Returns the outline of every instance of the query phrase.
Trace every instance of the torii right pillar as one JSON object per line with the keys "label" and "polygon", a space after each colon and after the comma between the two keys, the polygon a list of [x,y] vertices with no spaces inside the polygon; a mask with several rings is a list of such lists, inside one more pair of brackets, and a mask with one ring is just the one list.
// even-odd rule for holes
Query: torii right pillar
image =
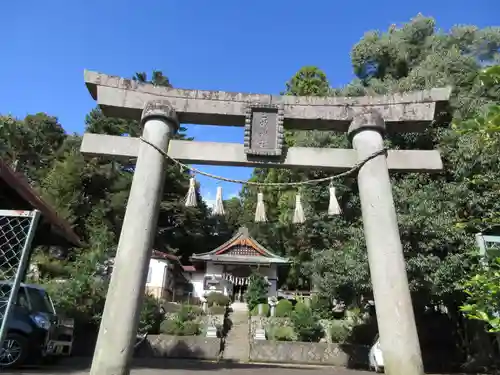
{"label": "torii right pillar", "polygon": [[[420,347],[406,271],[396,212],[393,197],[386,156],[385,154],[380,154],[363,165],[358,172],[358,185],[362,211],[362,216],[372,284],[381,346],[383,354],[385,374],[393,375],[420,375],[424,373]],[[383,149],[383,138],[386,128],[383,118],[377,111],[369,110],[354,117],[347,132],[360,161],[374,153]]]}

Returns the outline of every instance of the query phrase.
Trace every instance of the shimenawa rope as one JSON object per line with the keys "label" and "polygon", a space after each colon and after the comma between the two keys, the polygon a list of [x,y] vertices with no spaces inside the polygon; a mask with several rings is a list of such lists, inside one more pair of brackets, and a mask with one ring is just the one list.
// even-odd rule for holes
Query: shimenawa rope
{"label": "shimenawa rope", "polygon": [[[350,175],[358,170],[367,162],[377,156],[386,153],[387,147],[373,153],[361,161],[356,163],[353,167],[346,171],[338,174],[322,178],[308,180],[296,182],[261,182],[249,181],[227,178],[202,171],[181,162],[169,156],[168,153],[162,150],[152,143],[141,137],[141,141],[157,150],[162,156],[170,160],[181,168],[206,177],[221,181],[240,184],[249,186],[266,187],[297,187],[325,182],[330,182],[330,198],[329,202],[328,215],[332,216],[341,214],[341,210],[335,194],[335,189],[333,186],[333,180]],[[266,222],[267,218],[264,203],[263,193],[259,191],[255,215],[255,222]],[[301,201],[301,196],[298,192],[296,196],[296,200],[293,218],[293,223],[304,223],[306,219]],[[188,192],[186,196],[185,203],[186,207],[193,207],[197,205],[195,179],[191,176]],[[226,213],[223,206],[222,187],[218,186],[217,190],[216,201],[212,211],[214,215],[222,216]],[[256,163],[256,168],[260,165]]]}
{"label": "shimenawa rope", "polygon": [[[182,168],[203,176],[217,180],[226,182],[239,184],[243,185],[263,187],[284,187],[308,185],[330,181],[348,176],[360,169],[365,163],[378,156],[387,152],[388,148],[386,147],[371,154],[363,160],[358,162],[347,171],[334,175],[322,178],[308,180],[296,182],[259,182],[243,180],[233,179],[204,172],[181,162],[169,156],[167,152],[166,152],[147,140],[141,137],[138,138],[155,149],[166,158],[170,160]],[[257,162],[254,167],[260,167]]]}

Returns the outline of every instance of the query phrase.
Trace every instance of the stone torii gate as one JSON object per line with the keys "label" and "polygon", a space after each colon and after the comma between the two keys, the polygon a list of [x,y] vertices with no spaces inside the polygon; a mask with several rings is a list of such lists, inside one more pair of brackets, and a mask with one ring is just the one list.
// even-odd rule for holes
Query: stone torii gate
{"label": "stone torii gate", "polygon": [[[106,116],[140,120],[143,127],[143,140],[136,138],[90,134],[84,134],[81,150],[85,155],[113,158],[137,158],[136,166],[91,370],[92,375],[128,375],[144,291],[153,238],[155,234],[167,160],[157,149],[184,163],[275,168],[320,168],[333,171],[345,171],[374,153],[383,150],[383,137],[386,132],[419,132],[429,125],[449,98],[451,89],[446,88],[386,96],[347,98],[296,97],[165,88],[86,70],[84,82]],[[390,150],[369,160],[358,172],[358,186],[380,337],[387,373],[391,375],[422,375],[423,367],[389,176],[389,171],[434,172],[443,169],[439,151]],[[298,147],[283,149],[283,129],[316,130],[333,130],[347,132],[355,149],[302,148]],[[244,144],[170,140],[181,123],[236,126],[245,126]]]}

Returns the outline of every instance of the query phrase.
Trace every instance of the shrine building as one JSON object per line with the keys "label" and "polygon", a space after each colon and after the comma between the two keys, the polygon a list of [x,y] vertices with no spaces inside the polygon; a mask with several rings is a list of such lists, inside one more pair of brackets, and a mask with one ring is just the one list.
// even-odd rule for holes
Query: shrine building
{"label": "shrine building", "polygon": [[187,277],[193,285],[193,291],[194,297],[200,298],[209,293],[215,291],[230,297],[233,302],[244,302],[244,295],[247,288],[250,275],[255,271],[265,277],[269,284],[268,297],[277,296],[278,276],[278,267],[288,265],[288,259],[278,256],[258,243],[255,239],[251,238],[246,227],[242,227],[230,240],[213,250],[209,252],[192,255],[191,260],[194,266],[189,269],[185,268]]}

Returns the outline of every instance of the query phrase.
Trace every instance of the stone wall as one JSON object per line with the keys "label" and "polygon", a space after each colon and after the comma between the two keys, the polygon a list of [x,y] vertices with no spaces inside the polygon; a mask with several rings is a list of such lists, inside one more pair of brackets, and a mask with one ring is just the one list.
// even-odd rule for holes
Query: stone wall
{"label": "stone wall", "polygon": [[368,357],[369,347],[353,345],[345,345],[329,343],[293,342],[265,341],[254,341],[252,340],[250,344],[250,361],[257,362],[291,363],[304,364],[315,364],[348,367],[366,367],[368,362]]}
{"label": "stone wall", "polygon": [[218,359],[221,347],[221,341],[217,338],[209,338],[201,336],[183,336],[157,335],[152,335],[147,337],[146,341],[138,348],[136,356],[140,358],[160,358],[164,357],[175,358]]}

